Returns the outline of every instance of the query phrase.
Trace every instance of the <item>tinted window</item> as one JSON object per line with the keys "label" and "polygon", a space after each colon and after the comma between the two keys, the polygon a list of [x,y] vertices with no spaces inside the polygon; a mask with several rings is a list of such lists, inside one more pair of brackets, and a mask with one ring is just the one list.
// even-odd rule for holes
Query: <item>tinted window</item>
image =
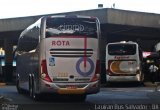
{"label": "tinted window", "polygon": [[97,30],[96,21],[95,19],[79,18],[48,18],[46,22],[46,37],[63,36],[83,36],[92,37],[96,38],[97,36]]}
{"label": "tinted window", "polygon": [[108,54],[111,55],[134,55],[136,52],[136,45],[134,44],[126,44],[128,45],[124,44],[114,44],[112,45],[108,45]]}
{"label": "tinted window", "polygon": [[19,51],[23,51],[27,52],[32,50],[36,48],[38,44],[39,40],[39,27],[35,26],[34,27],[28,30],[23,31],[23,33],[21,35],[19,39],[18,45],[18,49]]}

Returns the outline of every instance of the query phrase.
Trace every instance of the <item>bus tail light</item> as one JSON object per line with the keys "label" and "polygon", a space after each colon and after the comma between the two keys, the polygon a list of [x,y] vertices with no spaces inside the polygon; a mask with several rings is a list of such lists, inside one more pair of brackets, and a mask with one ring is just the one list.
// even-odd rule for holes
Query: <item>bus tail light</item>
{"label": "bus tail light", "polygon": [[101,61],[97,60],[96,65],[95,73],[91,80],[91,82],[95,82],[95,81],[99,80],[100,76],[100,62]]}
{"label": "bus tail light", "polygon": [[110,67],[112,62],[112,60],[109,60],[108,63],[108,69],[106,70],[106,74],[111,75],[113,74]]}
{"label": "bus tail light", "polygon": [[45,81],[52,82],[52,81],[49,76],[48,73],[47,69],[47,65],[46,60],[42,60],[41,63],[41,78],[45,80]]}

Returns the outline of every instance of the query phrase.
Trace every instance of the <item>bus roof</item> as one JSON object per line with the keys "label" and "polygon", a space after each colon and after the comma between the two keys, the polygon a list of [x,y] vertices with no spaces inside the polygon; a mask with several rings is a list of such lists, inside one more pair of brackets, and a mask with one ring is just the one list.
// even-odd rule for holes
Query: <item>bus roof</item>
{"label": "bus roof", "polygon": [[119,42],[115,42],[109,43],[106,45],[115,44],[138,44],[138,43],[131,41],[121,41]]}
{"label": "bus roof", "polygon": [[71,14],[73,15],[69,14],[67,15],[54,15],[44,16],[42,17],[51,18],[85,18],[92,19],[96,19],[98,17],[89,16],[79,15]]}

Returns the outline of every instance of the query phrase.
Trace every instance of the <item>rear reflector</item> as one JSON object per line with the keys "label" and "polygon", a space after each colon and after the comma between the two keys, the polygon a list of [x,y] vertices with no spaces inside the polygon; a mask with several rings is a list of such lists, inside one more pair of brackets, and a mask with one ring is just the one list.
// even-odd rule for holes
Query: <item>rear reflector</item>
{"label": "rear reflector", "polygon": [[41,65],[41,75],[42,79],[46,80],[44,81],[52,82],[52,81],[49,76],[48,73],[47,69],[47,65],[46,60],[42,60]]}

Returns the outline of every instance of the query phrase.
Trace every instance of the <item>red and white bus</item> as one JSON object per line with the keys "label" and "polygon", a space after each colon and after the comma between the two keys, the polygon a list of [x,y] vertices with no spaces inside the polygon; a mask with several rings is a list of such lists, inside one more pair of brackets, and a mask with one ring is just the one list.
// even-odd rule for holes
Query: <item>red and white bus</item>
{"label": "red and white bus", "polygon": [[140,49],[138,44],[136,42],[128,41],[130,42],[121,41],[123,42],[108,43],[106,47],[106,71],[107,69],[106,80],[108,82],[126,81],[142,81],[143,79],[142,66],[141,67],[142,59],[142,53]]}
{"label": "red and white bus", "polygon": [[20,93],[23,88],[29,91],[31,97],[35,99],[42,93],[46,93],[67,94],[74,96],[78,99],[84,100],[87,94],[91,94],[99,92],[100,87],[99,84],[100,70],[99,49],[100,27],[99,21],[96,17],[82,16],[59,15],[57,16],[48,16],[40,18],[38,21],[31,25],[21,33],[18,43],[17,52],[16,51],[17,57],[17,88]]}

